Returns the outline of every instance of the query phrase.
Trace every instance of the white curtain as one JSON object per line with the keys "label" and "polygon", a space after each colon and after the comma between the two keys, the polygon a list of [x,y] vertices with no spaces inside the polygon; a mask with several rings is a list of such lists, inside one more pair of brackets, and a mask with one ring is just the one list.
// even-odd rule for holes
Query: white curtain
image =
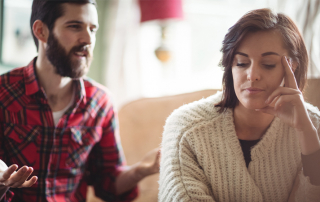
{"label": "white curtain", "polygon": [[139,98],[141,95],[141,91],[139,75],[140,75],[139,60],[139,47],[138,49],[139,41],[139,37],[140,15],[138,5],[136,0],[111,0],[108,5],[105,23],[107,40],[105,42],[105,47],[107,50],[105,66],[103,74],[104,76],[104,83],[112,93],[117,108],[130,101]]}
{"label": "white curtain", "polygon": [[320,78],[320,0],[269,0],[271,7],[276,8],[276,11],[285,13],[292,18],[297,24],[304,38],[307,49],[310,58],[310,64],[308,72],[308,78]]}

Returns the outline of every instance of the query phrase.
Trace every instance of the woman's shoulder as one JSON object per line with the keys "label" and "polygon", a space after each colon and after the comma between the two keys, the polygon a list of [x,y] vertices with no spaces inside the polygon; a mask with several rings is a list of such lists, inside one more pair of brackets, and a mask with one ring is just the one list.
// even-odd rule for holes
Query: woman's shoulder
{"label": "woman's shoulder", "polygon": [[167,118],[166,122],[166,126],[172,126],[186,129],[196,125],[198,123],[213,119],[221,114],[217,111],[221,108],[214,106],[221,100],[222,94],[222,92],[217,92],[217,93],[206,98],[187,104],[184,105],[173,111],[171,115]]}

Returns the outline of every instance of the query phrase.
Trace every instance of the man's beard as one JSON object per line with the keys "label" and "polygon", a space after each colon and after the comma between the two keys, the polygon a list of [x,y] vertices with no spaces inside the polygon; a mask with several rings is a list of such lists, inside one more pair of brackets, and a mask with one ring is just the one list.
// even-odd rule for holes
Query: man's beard
{"label": "man's beard", "polygon": [[59,42],[52,32],[50,32],[48,39],[48,45],[46,49],[46,54],[48,59],[55,68],[57,74],[63,77],[68,77],[76,79],[81,77],[87,73],[92,60],[92,56],[90,54],[89,50],[87,50],[88,53],[86,57],[86,62],[87,63],[83,64],[78,60],[79,61],[73,61],[72,58],[73,54],[76,52],[82,51],[86,49],[86,44],[84,44],[77,46],[73,47],[68,54],[65,49]]}

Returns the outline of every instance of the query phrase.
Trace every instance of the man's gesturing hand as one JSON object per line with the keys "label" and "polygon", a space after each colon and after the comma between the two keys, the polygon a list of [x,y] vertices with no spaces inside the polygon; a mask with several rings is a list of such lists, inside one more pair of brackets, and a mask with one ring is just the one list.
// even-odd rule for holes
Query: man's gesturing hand
{"label": "man's gesturing hand", "polygon": [[0,187],[7,187],[18,188],[29,187],[33,185],[37,180],[38,178],[34,175],[31,179],[27,180],[33,171],[33,169],[34,168],[25,166],[21,167],[17,172],[18,166],[16,165],[11,165],[9,168],[1,159],[0,162]]}

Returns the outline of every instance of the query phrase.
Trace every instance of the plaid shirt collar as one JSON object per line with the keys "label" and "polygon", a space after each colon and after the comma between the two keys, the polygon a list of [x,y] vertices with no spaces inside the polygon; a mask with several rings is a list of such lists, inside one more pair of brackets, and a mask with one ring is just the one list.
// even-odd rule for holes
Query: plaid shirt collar
{"label": "plaid shirt collar", "polygon": [[[35,57],[24,69],[24,73],[25,90],[25,94],[29,96],[30,95],[34,94],[40,91],[45,91],[40,87],[36,73],[36,68],[35,64],[36,64],[37,57]],[[75,87],[76,96],[75,99],[78,104],[80,104],[81,100],[85,105],[86,103],[86,94],[85,87],[84,83],[83,78],[79,78],[81,79],[75,79],[73,80]]]}

